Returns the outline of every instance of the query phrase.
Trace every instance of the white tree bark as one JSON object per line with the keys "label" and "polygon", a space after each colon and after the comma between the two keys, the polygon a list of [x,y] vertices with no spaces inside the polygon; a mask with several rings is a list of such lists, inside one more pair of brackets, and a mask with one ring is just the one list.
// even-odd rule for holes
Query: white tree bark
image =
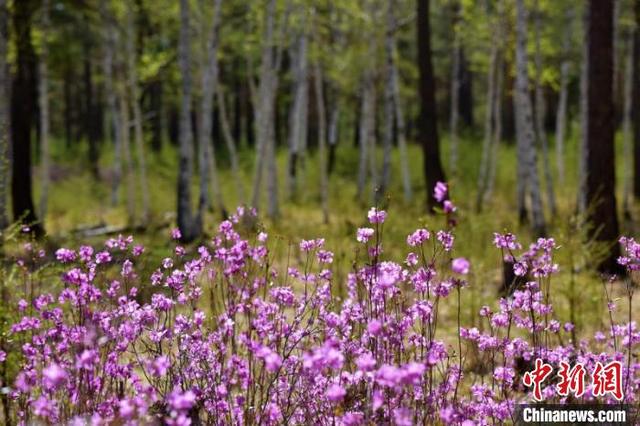
{"label": "white tree bark", "polygon": [[488,182],[490,157],[492,145],[493,133],[493,126],[495,110],[494,108],[495,102],[495,80],[498,51],[498,46],[494,36],[492,40],[489,67],[487,77],[487,93],[485,115],[483,144],[477,186],[476,210],[481,211]]}
{"label": "white tree bark", "polygon": [[[489,170],[484,198],[484,204],[491,198],[495,186],[497,165],[498,161],[499,146],[502,138],[502,101],[504,82],[504,67],[502,46],[497,59],[496,71],[497,69],[496,83],[493,108],[495,112],[494,114],[493,135],[491,145],[491,152],[489,158]],[[500,32],[503,24],[499,23]],[[500,18],[502,23],[502,12]]]}
{"label": "white tree bark", "polygon": [[289,117],[289,155],[288,180],[289,196],[295,198],[298,186],[298,173],[300,168],[304,167],[305,150],[307,135],[308,93],[308,71],[307,36],[303,28],[298,35],[294,47],[291,48],[292,57],[292,61],[294,65],[294,87],[293,102]]}
{"label": "white tree bark", "polygon": [[564,150],[565,134],[567,123],[568,89],[569,75],[571,64],[569,58],[569,53],[571,38],[571,33],[573,17],[572,9],[568,9],[565,25],[565,31],[563,36],[562,51],[563,58],[561,63],[560,76],[560,88],[557,112],[556,117],[555,142],[556,148],[556,164],[559,182],[562,186],[565,181]]}
{"label": "white tree bark", "polygon": [[203,56],[205,60],[201,74],[201,88],[202,94],[200,110],[199,153],[200,188],[199,205],[199,215],[203,217],[205,209],[211,207],[211,202],[209,198],[209,178],[214,199],[214,207],[220,210],[224,209],[222,197],[218,179],[214,147],[211,140],[212,128],[213,99],[218,79],[218,59],[219,29],[221,0],[215,0],[212,21],[209,28],[206,32]]}
{"label": "white tree bark", "polygon": [[134,137],[136,150],[137,163],[139,171],[139,183],[142,196],[142,208],[141,223],[144,224],[148,223],[150,211],[146,164],[145,156],[143,131],[142,114],[140,105],[138,80],[136,64],[137,60],[134,43],[136,32],[134,21],[135,13],[133,9],[133,2],[129,2],[127,17],[127,42],[126,40],[128,86],[130,94],[129,99],[133,116]]}
{"label": "white tree bark", "polygon": [[364,201],[363,199],[368,175],[367,170],[369,166],[370,157],[375,156],[375,143],[371,140],[374,136],[375,122],[375,88],[369,71],[365,71],[360,112],[359,135],[359,162],[357,186],[357,196],[360,201]]}
{"label": "white tree bark", "polygon": [[327,161],[326,136],[326,116],[323,85],[323,75],[321,65],[318,59],[314,65],[314,79],[315,85],[314,87],[316,96],[318,117],[318,137],[319,157],[320,179],[320,192],[321,204],[323,215],[323,221],[325,224],[329,223],[329,215],[328,196],[329,186],[328,182]]}
{"label": "white tree bark", "polygon": [[518,207],[522,219],[526,209],[525,205],[526,191],[530,194],[531,203],[532,223],[536,233],[541,234],[545,232],[545,224],[537,166],[535,143],[535,135],[533,121],[531,100],[529,96],[529,89],[527,47],[527,11],[524,4],[524,0],[516,0],[516,88],[514,97],[516,118],[516,130],[518,157]]}
{"label": "white tree bark", "polygon": [[48,203],[50,176],[49,128],[49,98],[48,63],[48,40],[50,28],[50,5],[49,0],[43,0],[42,9],[42,23],[43,39],[39,64],[39,97],[40,119],[40,139],[41,161],[41,180],[40,213],[39,211],[40,220],[44,223],[46,218]]}
{"label": "white tree bark", "polygon": [[274,125],[273,121],[275,94],[277,87],[277,74],[275,70],[278,61],[274,56],[274,30],[275,0],[268,0],[265,21],[265,31],[262,50],[260,79],[257,97],[256,120],[256,158],[252,202],[252,206],[259,209],[264,163],[267,163],[267,189],[268,205],[267,212],[270,217],[278,217],[277,182],[277,170],[275,162],[275,154]]}
{"label": "white tree bark", "polygon": [[536,72],[535,85],[535,116],[536,134],[542,149],[544,177],[545,177],[547,200],[552,216],[556,215],[557,211],[551,167],[551,162],[549,156],[548,141],[544,126],[544,120],[546,113],[546,108],[541,78],[543,69],[542,56],[540,45],[541,29],[540,30],[541,19],[541,12],[538,0],[535,1],[535,19],[534,24],[535,32],[535,60],[534,58]]}
{"label": "white tree bark", "polygon": [[120,184],[122,175],[122,125],[118,108],[116,91],[113,82],[113,59],[116,40],[116,35],[112,24],[113,17],[108,7],[107,2],[100,2],[100,11],[102,18],[104,29],[104,45],[103,70],[105,81],[105,90],[107,98],[107,114],[108,118],[107,127],[113,130],[110,133],[113,138],[114,148],[114,162],[112,175],[111,192],[111,203],[113,206],[118,205]]}
{"label": "white tree bark", "polygon": [[410,170],[408,159],[404,117],[400,92],[399,74],[395,58],[396,52],[396,45],[395,34],[398,25],[394,11],[396,6],[395,0],[389,0],[388,7],[388,27],[387,51],[390,76],[390,81],[392,93],[398,143],[400,158],[400,165],[402,176],[404,200],[407,202],[411,201],[412,197]]}
{"label": "white tree bark", "polygon": [[7,35],[8,14],[6,0],[0,0],[0,231],[4,230],[9,223],[7,215],[7,193],[9,170],[8,148],[9,144],[9,117],[8,113],[9,91],[9,75],[7,67]]}
{"label": "white tree bark", "polygon": [[236,146],[236,142],[233,137],[230,127],[226,106],[226,102],[221,84],[215,83],[216,88],[219,114],[223,136],[230,158],[233,177],[235,182],[238,199],[241,204],[246,204],[246,199],[239,164],[238,156]]}

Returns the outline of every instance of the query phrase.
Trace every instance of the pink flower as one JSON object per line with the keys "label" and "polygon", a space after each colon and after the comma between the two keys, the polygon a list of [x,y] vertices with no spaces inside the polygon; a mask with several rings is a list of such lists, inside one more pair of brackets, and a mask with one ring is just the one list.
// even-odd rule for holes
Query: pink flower
{"label": "pink flower", "polygon": [[437,202],[441,202],[446,199],[446,198],[448,194],[448,187],[446,183],[442,182],[437,182],[434,188],[434,191],[433,195]]}
{"label": "pink flower", "polygon": [[338,402],[342,401],[346,395],[346,391],[341,385],[337,384],[331,384],[328,389],[326,393],[327,397],[330,401],[335,403]]}
{"label": "pink flower", "polygon": [[460,257],[461,258],[457,258],[453,259],[452,264],[452,268],[453,272],[464,275],[468,274],[470,266],[470,264],[468,260],[464,258]]}
{"label": "pink flower", "polygon": [[42,371],[43,375],[44,384],[45,388],[52,390],[57,388],[65,382],[67,378],[67,372],[56,363],[52,363]]}
{"label": "pink flower", "polygon": [[377,208],[373,207],[369,210],[368,214],[368,218],[370,223],[374,224],[378,223],[382,223],[385,221],[386,217],[386,212],[382,210],[378,210]]}

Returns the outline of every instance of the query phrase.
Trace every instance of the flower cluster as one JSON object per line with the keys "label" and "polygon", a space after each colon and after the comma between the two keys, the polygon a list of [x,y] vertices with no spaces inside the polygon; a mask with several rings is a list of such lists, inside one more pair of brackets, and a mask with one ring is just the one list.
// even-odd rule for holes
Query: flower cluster
{"label": "flower cluster", "polygon": [[[191,253],[179,246],[150,273],[145,272],[145,251],[129,237],[109,239],[103,248],[58,249],[56,257],[61,273],[49,291],[19,301],[21,316],[11,327],[11,337],[19,346],[19,370],[9,389],[13,414],[23,425],[41,421],[54,424],[139,424],[161,422],[171,425],[208,424],[333,424],[346,425],[391,424],[403,425],[443,423],[469,426],[501,423],[513,419],[517,403],[533,400],[530,390],[521,381],[537,357],[557,367],[563,361],[576,360],[588,368],[614,360],[623,361],[625,403],[640,402],[640,332],[635,323],[619,324],[592,341],[571,342],[572,324],[556,321],[548,296],[548,282],[559,267],[552,261],[556,245],[553,239],[540,239],[523,252],[514,235],[496,235],[494,243],[510,257],[517,275],[532,279],[493,306],[485,306],[479,311],[480,328],[458,326],[458,335],[450,336],[438,321],[440,307],[455,293],[458,305],[473,266],[465,257],[455,257],[455,230],[449,220],[445,231],[421,228],[407,236],[406,261],[386,260],[381,249],[385,211],[372,208],[367,215],[371,226],[358,229],[354,239],[367,248],[368,258],[346,276],[347,297],[334,296],[333,253],[325,248],[325,239],[302,240],[297,247],[303,261],[280,272],[270,254],[266,232],[243,236],[243,216],[253,214],[244,208],[219,225],[215,237]],[[625,239],[627,255],[620,262],[633,271],[638,263],[638,244]],[[551,385],[543,390],[545,399],[563,404],[570,399],[555,394]],[[439,184],[434,195],[440,202],[449,202],[447,185]],[[598,399],[591,390],[586,390],[585,401]],[[180,239],[179,231],[173,230],[170,237]]]}

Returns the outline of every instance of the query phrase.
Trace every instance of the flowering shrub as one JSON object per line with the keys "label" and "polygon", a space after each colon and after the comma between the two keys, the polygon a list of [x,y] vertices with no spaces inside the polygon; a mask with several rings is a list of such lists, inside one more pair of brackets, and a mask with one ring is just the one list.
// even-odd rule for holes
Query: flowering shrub
{"label": "flowering shrub", "polygon": [[[21,423],[120,424],[162,423],[171,425],[224,424],[441,424],[484,425],[513,421],[516,404],[533,400],[532,392],[521,379],[538,358],[558,368],[563,361],[580,362],[589,372],[599,363],[621,361],[625,403],[637,404],[640,398],[640,364],[637,357],[640,335],[635,322],[615,324],[589,341],[571,342],[571,324],[555,321],[549,298],[550,281],[558,267],[552,260],[556,245],[553,239],[539,239],[524,252],[513,234],[496,234],[494,243],[527,282],[493,306],[480,309],[483,329],[462,327],[458,313],[458,336],[446,336],[439,327],[439,310],[445,298],[456,298],[459,313],[460,295],[473,268],[467,259],[454,256],[454,207],[445,184],[436,187],[436,198],[442,202],[447,226],[442,230],[418,229],[407,237],[406,258],[401,261],[385,258],[383,248],[384,211],[373,208],[368,212],[369,227],[358,229],[354,237],[366,250],[366,259],[347,276],[347,295],[343,301],[333,295],[333,254],[324,248],[325,239],[303,240],[299,245],[303,266],[277,269],[278,260],[270,257],[268,234],[263,232],[242,237],[242,218],[255,212],[240,208],[230,219],[221,223],[215,236],[191,256],[180,246],[149,275],[144,273],[145,253],[129,236],[107,240],[103,251],[84,246],[76,250],[61,248],[54,254],[62,270],[50,293],[37,294],[17,304],[22,317],[11,326],[11,338],[20,348],[19,371],[14,383],[8,383],[12,407]],[[640,263],[640,248],[632,239],[623,239],[626,254],[619,262],[634,271]],[[571,396],[559,396],[551,379],[542,390],[545,400],[563,403],[571,401]],[[475,353],[484,372],[469,366],[468,353]],[[588,388],[581,400],[595,401],[593,390]],[[598,399],[614,401],[610,395]]]}

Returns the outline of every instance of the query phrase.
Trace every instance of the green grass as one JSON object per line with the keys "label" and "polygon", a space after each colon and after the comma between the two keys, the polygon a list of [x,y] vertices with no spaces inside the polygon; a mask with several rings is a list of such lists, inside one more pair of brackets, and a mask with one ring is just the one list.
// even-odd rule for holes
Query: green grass
{"label": "green grass", "polygon": [[[459,173],[449,178],[452,196],[459,208],[459,225],[456,230],[456,256],[469,257],[473,266],[470,289],[463,294],[463,320],[466,326],[475,325],[477,311],[482,304],[494,303],[501,279],[502,264],[499,251],[491,247],[493,232],[509,231],[515,233],[526,248],[532,237],[530,229],[517,223],[515,196],[516,161],[514,144],[500,145],[496,185],[493,198],[480,213],[475,212],[475,192],[481,149],[481,137],[469,135],[461,139]],[[278,151],[281,216],[276,222],[260,217],[272,240],[274,257],[286,260],[290,245],[298,243],[301,238],[325,237],[328,248],[335,252],[334,269],[337,283],[343,283],[354,259],[358,256],[355,234],[357,228],[366,224],[366,213],[371,203],[359,203],[356,198],[357,150],[349,140],[338,146],[336,170],[330,178],[329,193],[330,222],[324,224],[319,201],[317,154],[310,151],[302,176],[297,199],[291,200],[285,189],[286,151]],[[552,298],[560,320],[570,321],[569,300],[573,298],[579,330],[586,332],[605,323],[602,285],[598,276],[590,270],[590,249],[583,245],[584,232],[574,229],[571,218],[575,207],[577,174],[577,133],[575,125],[566,152],[566,182],[564,186],[555,185],[559,214],[553,218],[546,214],[549,234],[554,236],[561,247],[556,254],[561,271],[552,281]],[[54,150],[54,164],[64,172],[51,188],[49,209],[45,224],[53,244],[79,244],[72,231],[82,225],[108,224],[117,226],[126,225],[125,186],[121,185],[120,204],[113,206],[110,202],[110,183],[95,182],[83,166],[86,154],[78,149],[70,151],[58,143]],[[393,152],[392,184],[382,206],[388,210],[389,217],[384,226],[384,255],[398,261],[403,260],[408,251],[405,236],[421,225],[436,230],[443,225],[443,217],[426,215],[424,211],[426,189],[422,173],[422,154],[419,145],[409,144],[409,156],[414,200],[408,203],[403,198],[397,149]],[[159,260],[170,252],[171,246],[167,238],[169,226],[175,224],[177,155],[175,148],[166,144],[160,154],[147,153],[149,189],[152,218],[148,231],[136,237],[147,246],[153,260]],[[223,149],[218,163],[223,199],[228,211],[240,203]],[[250,198],[254,152],[243,148],[240,156],[245,192]],[[204,221],[207,234],[212,234],[221,216],[219,212],[210,212]],[[112,161],[111,152],[104,145],[100,168],[108,170]],[[451,327],[455,324],[452,309],[445,307],[443,321]],[[442,157],[447,167],[448,142],[445,135]],[[555,151],[553,145],[550,150],[555,181]],[[623,223],[624,231],[633,233],[632,223]],[[192,197],[198,194],[197,181],[194,177]],[[90,243],[99,244],[102,238],[92,238]],[[381,167],[381,150],[376,153]],[[573,275],[571,264],[579,271]],[[617,164],[623,164],[620,154]],[[35,200],[39,199],[36,185]],[[540,177],[544,184],[541,166]]]}

